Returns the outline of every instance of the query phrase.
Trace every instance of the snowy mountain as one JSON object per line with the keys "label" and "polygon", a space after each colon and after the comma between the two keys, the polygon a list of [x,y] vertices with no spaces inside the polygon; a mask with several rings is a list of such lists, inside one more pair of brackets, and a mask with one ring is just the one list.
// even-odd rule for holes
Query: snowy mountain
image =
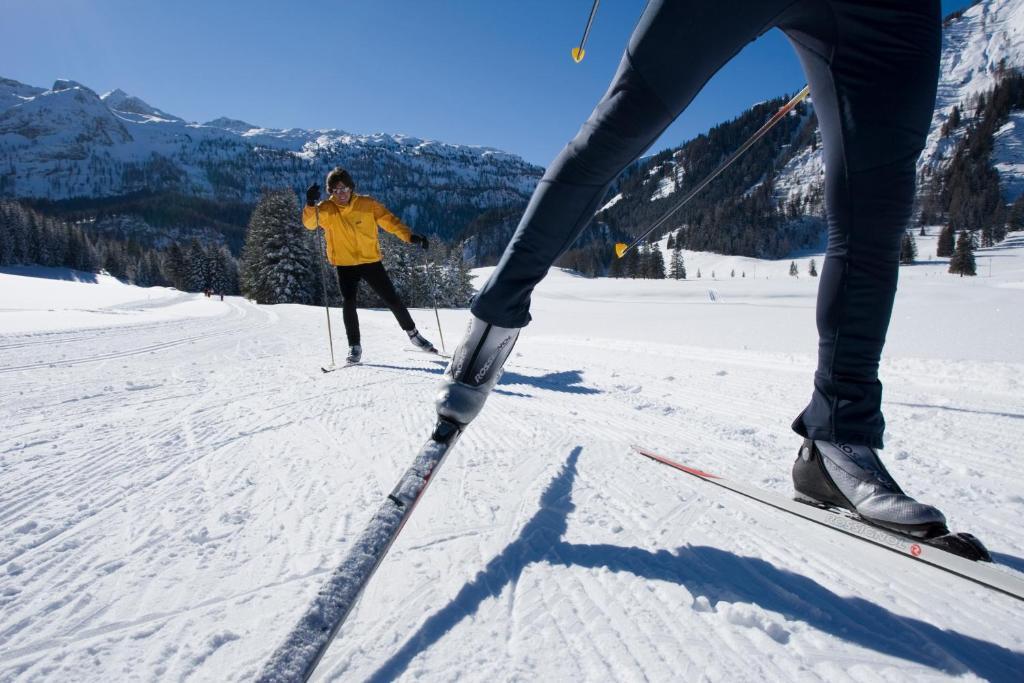
{"label": "snowy mountain", "polygon": [[[933,175],[944,167],[957,142],[973,118],[969,106],[976,97],[992,89],[1006,70],[1024,68],[1024,3],[1019,0],[984,0],[946,19],[943,29],[943,42],[939,81],[931,131],[918,164],[920,173]],[[1024,190],[1024,112],[1011,114],[1011,121],[997,134],[993,160],[999,173],[1004,198],[1008,204],[1018,197]],[[793,158],[779,174],[777,188],[819,187],[825,171],[820,151],[805,150]],[[943,136],[943,129],[954,107],[958,107],[963,118],[959,129],[948,136]]]}
{"label": "snowy mountain", "polygon": [[45,89],[29,86],[13,80],[4,78],[0,78],[0,111],[6,110],[16,105],[31,99],[44,92]]}
{"label": "snowy mountain", "polygon": [[[942,137],[942,126],[947,123],[955,106],[969,123],[973,114],[968,106],[973,99],[994,87],[1003,71],[1010,69],[1024,69],[1024,3],[1019,0],[985,0],[948,19],[944,26],[941,71],[931,132],[919,164],[919,169],[940,169],[951,153],[965,126],[949,137]],[[1001,161],[1000,175],[1005,197],[1010,202],[1023,191],[1024,175],[1024,130],[1018,113],[997,137],[993,158]]]}
{"label": "snowy mountain", "polygon": [[[977,119],[977,97],[992,89],[1007,71],[1024,68],[1024,3],[1019,0],[986,0],[948,18],[944,24],[940,80],[931,131],[918,166],[922,181],[940,176],[960,140]],[[704,192],[715,192],[714,184],[732,184],[731,194],[714,198],[719,207],[744,202],[769,178],[776,211],[784,219],[775,229],[780,247],[796,248],[817,243],[821,228],[824,167],[819,138],[814,128],[805,129],[793,128],[793,140],[769,140],[778,153],[765,156],[750,184],[742,182],[742,171],[730,170]],[[692,181],[705,173],[694,173],[692,158],[704,150],[713,136],[714,128],[709,134],[641,163],[636,171],[644,180],[631,183],[628,190],[614,195],[604,208],[603,219],[633,233],[649,226]],[[1024,111],[1015,111],[994,137],[992,161],[999,174],[1003,200],[1009,204],[1024,192]],[[724,252],[780,256],[784,253],[750,244],[739,236],[733,220],[729,235],[702,246]],[[735,128],[748,126],[749,111],[732,122],[723,123],[735,138]],[[791,114],[813,124],[813,100],[809,106]],[[946,130],[954,106],[959,109],[960,125],[950,132]],[[680,221],[674,227],[686,227],[685,210]],[[761,113],[754,118],[758,125],[768,117]],[[716,163],[728,150],[720,149]],[[692,204],[699,206],[704,198],[698,197]],[[708,241],[706,233],[696,237]],[[757,144],[748,154],[757,153]],[[707,232],[706,224],[697,230]]]}
{"label": "snowy mountain", "polygon": [[359,190],[377,195],[418,230],[450,236],[483,211],[523,201],[532,190],[542,171],[514,155],[489,148],[444,143],[400,135],[355,135],[338,130],[270,129],[223,117],[204,124],[187,122],[118,89],[100,96],[88,87],[70,80],[59,80],[47,91],[4,78],[0,84],[0,195],[25,198],[67,199],[77,197],[100,198],[155,190],[211,199],[253,202],[264,187],[303,188],[334,165],[346,166],[359,183]]}
{"label": "snowy mountain", "polygon": [[102,95],[100,99],[114,112],[121,115],[137,114],[140,118],[136,121],[143,122],[148,120],[177,121],[183,120],[149,105],[139,98],[131,96],[119,89],[115,90]]}

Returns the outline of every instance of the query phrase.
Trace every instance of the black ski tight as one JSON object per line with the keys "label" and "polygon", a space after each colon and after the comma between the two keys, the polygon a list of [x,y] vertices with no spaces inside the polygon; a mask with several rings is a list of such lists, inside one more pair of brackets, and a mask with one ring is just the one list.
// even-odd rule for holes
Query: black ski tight
{"label": "black ski tight", "polygon": [[774,26],[784,31],[796,51],[808,79],[823,141],[826,168],[825,195],[829,242],[820,279],[817,307],[819,357],[811,402],[792,425],[798,433],[812,438],[841,440],[881,447],[884,428],[878,367],[896,289],[900,238],[910,219],[915,185],[915,166],[930,124],[937,82],[941,34],[939,0],[651,0],[639,21],[609,89],[576,136],[549,166],[498,266],[475,300],[471,311],[482,320],[503,327],[523,327],[529,322],[530,296],[535,285],[589,223],[614,178],[650,146],[691,101],[707,81],[746,44]]}
{"label": "black ski tight", "polygon": [[357,311],[357,299],[358,285],[361,279],[365,281],[389,307],[403,330],[408,331],[415,329],[415,323],[396,291],[382,263],[377,262],[352,266],[337,266],[339,282],[343,300],[343,321],[349,346],[360,344],[361,339]]}

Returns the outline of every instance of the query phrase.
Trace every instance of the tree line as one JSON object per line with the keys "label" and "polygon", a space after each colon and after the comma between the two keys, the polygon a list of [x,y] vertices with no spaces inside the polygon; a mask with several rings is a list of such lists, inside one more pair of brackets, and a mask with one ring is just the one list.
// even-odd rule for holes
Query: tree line
{"label": "tree line", "polygon": [[1005,62],[997,69],[995,86],[988,91],[974,96],[967,102],[953,107],[941,131],[944,137],[957,137],[950,161],[941,173],[926,176],[919,219],[922,226],[937,223],[943,225],[938,238],[936,256],[951,258],[949,272],[962,275],[976,275],[974,251],[978,246],[989,247],[1003,240],[1009,230],[1024,230],[1024,195],[1020,195],[1010,204],[1005,201],[1000,191],[999,175],[992,162],[996,132],[1007,122],[1012,111],[1024,109],[1024,77],[1019,70],[1006,69]]}
{"label": "tree line", "polygon": [[0,199],[0,265],[34,265],[69,268],[86,272],[104,272],[137,286],[170,286],[180,290],[197,292],[207,290],[227,294],[238,294],[237,262],[225,245],[204,245],[194,239],[184,247],[175,242],[165,249],[146,246],[135,240],[115,238],[95,233],[83,227],[86,223],[76,223],[43,214],[20,202]]}

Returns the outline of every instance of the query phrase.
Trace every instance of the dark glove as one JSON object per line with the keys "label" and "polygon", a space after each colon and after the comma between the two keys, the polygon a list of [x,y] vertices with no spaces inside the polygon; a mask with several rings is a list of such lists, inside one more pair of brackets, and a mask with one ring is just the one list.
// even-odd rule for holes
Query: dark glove
{"label": "dark glove", "polygon": [[314,206],[321,196],[320,186],[314,182],[306,191],[306,202],[308,206]]}
{"label": "dark glove", "polygon": [[410,238],[410,243],[416,245],[420,246],[426,251],[429,247],[429,243],[427,237],[417,234],[412,234]]}

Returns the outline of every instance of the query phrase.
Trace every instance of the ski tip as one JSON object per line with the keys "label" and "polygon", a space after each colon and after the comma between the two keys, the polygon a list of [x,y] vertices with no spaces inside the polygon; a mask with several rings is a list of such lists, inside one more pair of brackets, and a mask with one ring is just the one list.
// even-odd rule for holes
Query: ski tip
{"label": "ski tip", "polygon": [[690,467],[659,454],[646,448],[633,444],[632,448],[638,453],[651,459],[702,479],[713,480],[721,478],[716,475],[694,468]]}

